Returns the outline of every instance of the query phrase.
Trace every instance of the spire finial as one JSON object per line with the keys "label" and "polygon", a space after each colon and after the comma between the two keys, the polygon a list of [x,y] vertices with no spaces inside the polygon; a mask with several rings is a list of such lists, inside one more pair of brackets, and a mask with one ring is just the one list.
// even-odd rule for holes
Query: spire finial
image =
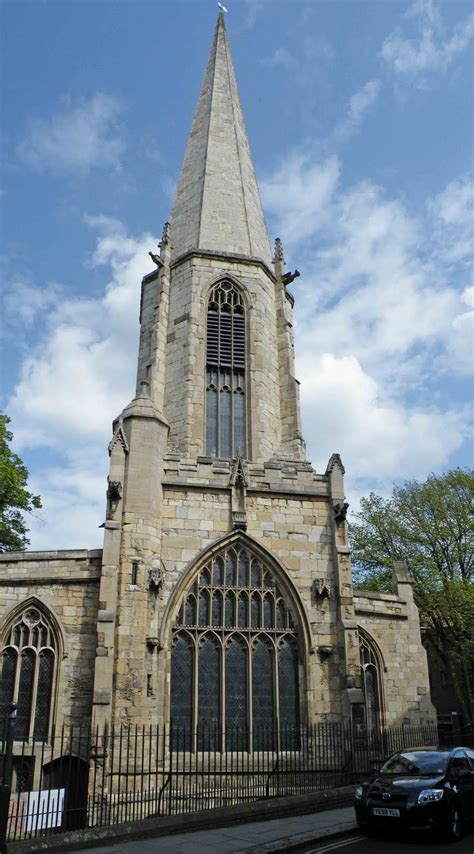
{"label": "spire finial", "polygon": [[283,245],[281,239],[277,237],[275,240],[274,249],[274,262],[279,262],[285,265],[285,260],[284,256]]}
{"label": "spire finial", "polygon": [[168,221],[164,224],[160,246],[160,248],[170,244],[170,225]]}

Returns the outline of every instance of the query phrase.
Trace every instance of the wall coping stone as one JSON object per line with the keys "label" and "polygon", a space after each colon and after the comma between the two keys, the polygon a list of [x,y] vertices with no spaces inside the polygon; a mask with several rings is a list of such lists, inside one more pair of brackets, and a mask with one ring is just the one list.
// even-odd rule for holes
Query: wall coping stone
{"label": "wall coping stone", "polygon": [[395,594],[380,593],[375,591],[365,590],[354,591],[354,600],[361,598],[378,600],[391,602],[395,602],[405,604],[405,600],[403,600]]}
{"label": "wall coping stone", "polygon": [[93,550],[81,549],[76,550],[37,551],[13,552],[8,552],[0,554],[0,563],[7,563],[11,561],[25,561],[67,560],[90,559],[88,560],[101,559],[102,555],[102,549]]}

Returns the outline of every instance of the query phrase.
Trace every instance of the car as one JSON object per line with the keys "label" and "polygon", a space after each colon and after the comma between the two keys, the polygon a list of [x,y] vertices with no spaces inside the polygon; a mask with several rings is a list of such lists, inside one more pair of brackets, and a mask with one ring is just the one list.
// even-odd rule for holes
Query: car
{"label": "car", "polygon": [[379,827],[440,829],[445,836],[453,840],[460,839],[465,823],[474,818],[474,749],[459,746],[454,748],[435,747],[404,750],[392,755],[382,766],[373,779],[358,786],[355,791],[355,810],[358,826],[369,829]]}

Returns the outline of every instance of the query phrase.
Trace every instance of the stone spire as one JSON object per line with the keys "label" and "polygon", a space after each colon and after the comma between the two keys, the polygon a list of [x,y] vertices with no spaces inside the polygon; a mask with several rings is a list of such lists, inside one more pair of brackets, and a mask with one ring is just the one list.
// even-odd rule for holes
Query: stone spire
{"label": "stone spire", "polygon": [[220,12],[175,198],[171,216],[171,226],[173,237],[173,259],[190,250],[196,249],[258,257],[271,267],[272,257],[248,141],[222,12]]}

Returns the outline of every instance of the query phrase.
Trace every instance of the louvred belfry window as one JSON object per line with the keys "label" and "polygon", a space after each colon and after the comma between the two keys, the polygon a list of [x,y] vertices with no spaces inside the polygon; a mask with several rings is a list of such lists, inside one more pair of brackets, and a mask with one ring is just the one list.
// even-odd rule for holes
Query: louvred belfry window
{"label": "louvred belfry window", "polygon": [[17,712],[15,728],[15,737],[19,739],[47,739],[50,730],[53,690],[57,674],[58,646],[51,623],[39,609],[29,606],[15,619],[8,631],[3,643],[2,660],[0,715],[3,720],[7,712],[9,703],[14,700],[17,704]]}
{"label": "louvred belfry window", "polygon": [[209,300],[207,317],[206,406],[206,453],[210,456],[229,458],[246,455],[245,373],[245,317],[242,296],[239,290],[229,281],[221,281],[212,289]]}
{"label": "louvred belfry window", "polygon": [[171,670],[171,713],[174,747],[178,750],[270,750],[279,742],[281,748],[294,749],[299,743],[300,706],[298,633],[288,604],[271,570],[244,543],[224,549],[206,563],[183,597],[173,630]]}

